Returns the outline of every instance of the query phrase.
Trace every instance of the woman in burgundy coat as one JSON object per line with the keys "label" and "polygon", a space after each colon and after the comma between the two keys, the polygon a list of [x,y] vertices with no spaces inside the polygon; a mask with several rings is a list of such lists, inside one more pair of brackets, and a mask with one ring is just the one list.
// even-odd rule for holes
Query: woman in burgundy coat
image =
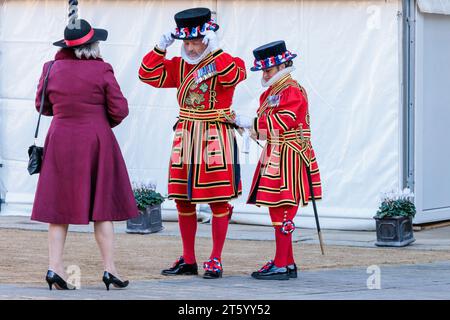
{"label": "woman in burgundy coat", "polygon": [[126,287],[129,281],[119,281],[113,258],[113,247],[114,231],[112,221],[120,221],[135,217],[138,213],[125,163],[119,146],[111,128],[118,126],[128,114],[128,105],[115,78],[112,67],[101,59],[98,43],[107,39],[107,30],[93,29],[86,20],[76,20],[80,28],[71,29],[66,27],[64,39],[53,44],[63,48],[57,53],[49,74],[47,91],[43,93],[43,82],[51,62],[45,63],[39,83],[36,98],[36,110],[40,108],[41,95],[45,94],[43,115],[54,116],[45,141],[43,163],[36,192],[32,215],[32,220],[49,223],[49,270],[46,277],[50,290],[54,284],[57,289],[75,289],[64,280],[63,250],[69,224],[88,224],[93,220],[95,229],[95,236],[103,259],[104,269],[103,280],[108,290],[111,283],[116,287]]}

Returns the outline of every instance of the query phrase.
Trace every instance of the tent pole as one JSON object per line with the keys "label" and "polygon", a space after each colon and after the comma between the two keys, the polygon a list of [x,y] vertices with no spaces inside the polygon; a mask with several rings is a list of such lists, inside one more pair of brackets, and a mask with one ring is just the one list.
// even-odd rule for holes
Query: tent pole
{"label": "tent pole", "polygon": [[403,176],[402,187],[407,187],[414,191],[414,135],[415,131],[414,124],[415,94],[415,26],[416,19],[415,15],[416,9],[416,0],[402,0],[403,20],[403,38],[402,42],[403,60],[403,106],[402,110],[403,124]]}

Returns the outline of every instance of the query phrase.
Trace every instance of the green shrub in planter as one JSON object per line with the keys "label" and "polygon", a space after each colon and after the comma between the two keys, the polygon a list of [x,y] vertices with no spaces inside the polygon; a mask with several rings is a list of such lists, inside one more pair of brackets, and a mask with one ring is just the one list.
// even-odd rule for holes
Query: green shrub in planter
{"label": "green shrub in planter", "polygon": [[376,221],[377,241],[375,244],[378,246],[391,246],[400,247],[405,246],[415,241],[413,234],[413,227],[412,220],[416,213],[416,209],[413,201],[414,195],[409,189],[405,189],[401,192],[392,192],[384,194],[379,209],[374,218]]}
{"label": "green shrub in planter", "polygon": [[145,210],[149,207],[162,204],[166,199],[159,193],[155,191],[155,186],[151,185],[146,185],[140,184],[142,185],[134,185],[133,190],[134,196],[139,210]]}
{"label": "green shrub in planter", "polygon": [[141,184],[140,185],[134,184],[133,187],[133,191],[137,207],[140,213],[138,217],[127,220],[127,233],[132,233],[145,234],[157,232],[163,230],[161,212],[161,205],[165,199],[161,194],[155,191],[155,186],[150,184],[149,185]]}

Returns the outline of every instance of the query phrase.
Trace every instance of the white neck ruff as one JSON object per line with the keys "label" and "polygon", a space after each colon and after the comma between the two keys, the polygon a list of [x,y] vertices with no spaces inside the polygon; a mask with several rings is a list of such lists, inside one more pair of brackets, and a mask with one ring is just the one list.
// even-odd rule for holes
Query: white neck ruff
{"label": "white neck ruff", "polygon": [[191,65],[195,65],[201,62],[206,56],[212,52],[209,42],[208,45],[202,54],[197,58],[193,59],[188,56],[184,47],[184,42],[181,46],[181,55],[182,59],[186,61],[187,63]]}
{"label": "white neck ruff", "polygon": [[269,81],[265,81],[264,78],[261,79],[261,83],[263,87],[269,87],[276,83],[277,82],[286,75],[294,71],[296,67],[292,66],[281,70],[274,75]]}

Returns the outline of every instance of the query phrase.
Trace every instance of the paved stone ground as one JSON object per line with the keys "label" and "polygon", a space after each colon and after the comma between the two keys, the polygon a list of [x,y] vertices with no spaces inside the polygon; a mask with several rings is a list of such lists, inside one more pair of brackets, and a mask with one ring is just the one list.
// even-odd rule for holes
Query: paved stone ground
{"label": "paved stone ground", "polygon": [[127,299],[140,300],[152,299],[157,300],[262,300],[330,300],[376,300],[387,299],[391,300],[402,299],[450,299],[450,261],[437,263],[417,265],[387,266],[380,266],[380,289],[369,289],[367,285],[368,278],[374,274],[368,274],[366,268],[356,268],[301,272],[298,279],[292,279],[288,281],[260,281],[247,277],[227,277],[217,280],[207,280],[193,276],[169,278],[168,280],[134,281],[127,290],[112,290],[107,292],[102,285],[86,287],[73,291],[50,291],[45,287],[39,287],[0,285],[0,299],[61,299],[65,300],[80,299],[112,299],[123,300]]}
{"label": "paved stone ground", "polygon": [[[32,286],[0,284],[0,299],[61,299],[65,300],[80,299],[113,299],[124,300],[128,299],[187,300],[266,300],[289,299],[294,300],[360,299],[364,300],[397,299],[450,299],[450,261],[425,264],[386,266],[379,266],[380,289],[369,289],[367,282],[379,273],[368,273],[368,269],[359,267],[343,269],[304,271],[299,273],[299,278],[286,281],[260,281],[244,276],[225,276],[218,280],[206,280],[199,277],[176,277],[159,280],[149,280],[133,281],[128,289],[106,291],[102,283],[95,286],[87,286],[75,291],[49,291],[46,286]],[[450,250],[450,227],[423,231],[415,232],[416,242],[403,250]],[[375,232],[360,232],[325,230],[323,232],[326,244],[361,247],[374,247]],[[273,230],[269,227],[234,225],[229,234],[229,239],[267,240],[273,238]],[[25,217],[0,217],[0,228],[34,230],[47,230],[47,225],[31,222]],[[315,230],[301,229],[294,240],[308,243],[318,243]],[[178,235],[177,223],[165,223],[165,231],[157,234],[162,237]],[[199,224],[198,237],[210,237],[210,229],[208,225]],[[91,232],[92,225],[85,227],[71,227],[71,231],[84,232]],[[123,233],[126,225],[118,223],[115,232]]]}

